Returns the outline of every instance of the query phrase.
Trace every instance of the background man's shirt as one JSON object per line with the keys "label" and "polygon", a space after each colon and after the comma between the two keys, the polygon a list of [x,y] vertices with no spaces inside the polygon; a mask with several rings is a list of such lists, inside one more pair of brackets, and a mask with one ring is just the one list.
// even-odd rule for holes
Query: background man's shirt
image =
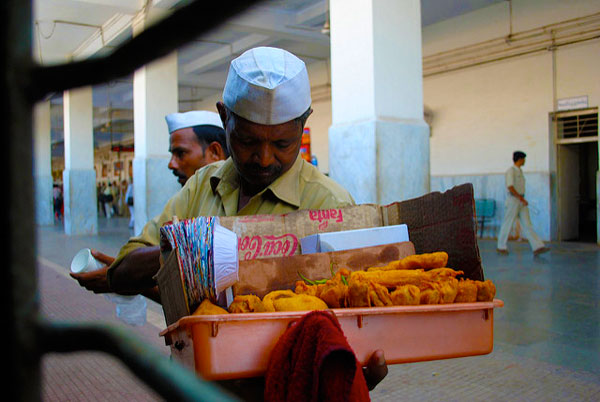
{"label": "background man's shirt", "polygon": [[513,186],[519,194],[524,195],[525,193],[525,179],[522,171],[518,166],[513,165],[506,171],[505,175],[506,187]]}

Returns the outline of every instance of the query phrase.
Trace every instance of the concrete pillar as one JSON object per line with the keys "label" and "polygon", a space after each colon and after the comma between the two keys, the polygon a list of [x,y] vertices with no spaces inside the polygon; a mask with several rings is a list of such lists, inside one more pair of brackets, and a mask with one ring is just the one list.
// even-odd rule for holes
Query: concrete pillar
{"label": "concrete pillar", "polygon": [[84,87],[64,92],[63,98],[64,106],[64,134],[65,156],[65,168],[63,172],[64,204],[65,215],[64,220],[65,234],[70,235],[92,235],[98,233],[98,224],[96,188],[96,173],[94,169],[93,118],[92,87]]}
{"label": "concrete pillar", "polygon": [[[133,80],[134,100],[134,136],[135,156],[133,162],[134,200],[134,230],[137,235],[148,220],[159,214],[170,197],[176,193],[181,187],[169,169],[168,164],[170,159],[169,148],[169,134],[165,119],[166,115],[178,111],[178,92],[177,55],[175,52],[170,55],[149,64],[135,71]],[[140,19],[134,23],[134,33],[139,33],[149,21]]]}
{"label": "concrete pillar", "polygon": [[329,156],[330,176],[351,192],[357,202],[385,204],[419,196],[429,192],[429,129],[423,118],[422,59],[420,0],[330,0],[331,36],[332,116],[332,125],[329,130]]}
{"label": "concrete pillar", "polygon": [[50,101],[43,101],[38,103],[34,107],[33,115],[34,125],[34,182],[36,223],[39,225],[54,225],[53,199],[53,181],[51,169],[51,126]]}

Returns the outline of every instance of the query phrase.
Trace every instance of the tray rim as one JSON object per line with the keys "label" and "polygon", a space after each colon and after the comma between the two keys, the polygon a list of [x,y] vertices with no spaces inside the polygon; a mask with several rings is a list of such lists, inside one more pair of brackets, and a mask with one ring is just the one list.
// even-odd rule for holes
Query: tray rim
{"label": "tray rim", "polygon": [[[389,315],[423,313],[430,313],[460,311],[485,310],[504,307],[504,302],[499,299],[495,299],[490,302],[455,303],[428,305],[404,306],[376,307],[342,308],[329,309],[323,310],[330,312],[337,317],[369,316],[380,315]],[[172,332],[182,328],[190,327],[196,324],[209,323],[222,323],[248,321],[273,320],[281,320],[298,319],[311,311],[307,310],[305,311],[295,311],[252,313],[236,313],[213,315],[191,315],[183,317],[160,332],[159,336],[165,336]]]}

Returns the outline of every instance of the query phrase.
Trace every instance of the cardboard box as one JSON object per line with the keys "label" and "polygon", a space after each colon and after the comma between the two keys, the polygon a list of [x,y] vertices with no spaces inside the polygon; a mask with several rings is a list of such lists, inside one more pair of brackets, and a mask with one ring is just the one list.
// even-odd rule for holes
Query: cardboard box
{"label": "cardboard box", "polygon": [[382,206],[371,204],[365,204],[330,210],[304,210],[282,215],[233,216],[220,218],[220,224],[238,234],[239,256],[240,260],[246,260],[296,255],[301,253],[299,239],[313,234],[404,224],[408,227],[409,235],[417,253],[427,253],[444,250],[449,256],[448,266],[465,272],[466,277],[476,280],[484,279],[477,242],[477,231],[475,215],[475,206],[472,184],[468,183],[453,188],[443,193],[435,192],[413,199]]}
{"label": "cardboard box", "polygon": [[386,226],[369,228],[327,233],[321,233],[305,237],[300,240],[302,254],[311,254],[315,253],[335,251],[355,249],[379,245],[404,242],[409,240],[408,230],[406,225],[394,225],[392,226]]}

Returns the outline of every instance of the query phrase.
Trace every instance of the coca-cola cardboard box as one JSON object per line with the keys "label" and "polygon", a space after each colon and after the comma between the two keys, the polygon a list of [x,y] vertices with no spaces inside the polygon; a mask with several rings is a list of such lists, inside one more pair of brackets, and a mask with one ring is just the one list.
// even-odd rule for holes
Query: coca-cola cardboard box
{"label": "coca-cola cardboard box", "polygon": [[[336,253],[343,253],[343,259],[352,270],[363,269],[369,266],[382,265],[410,254],[443,251],[449,254],[448,267],[463,271],[465,277],[476,280],[484,279],[478,247],[473,190],[472,184],[462,184],[443,193],[435,192],[413,199],[382,206],[371,204],[366,204],[327,210],[304,210],[282,215],[265,215],[220,217],[220,224],[237,234],[240,264],[239,273],[240,279],[233,289],[239,294],[254,293],[258,295],[274,289],[290,288],[298,277],[297,271],[307,267],[308,277],[325,277],[330,275],[330,263],[338,257]],[[328,253],[301,255],[300,238],[318,233],[358,229],[399,224],[407,224],[411,246],[396,244],[396,249],[382,246]],[[166,252],[163,256],[164,263],[156,276],[168,325],[189,312],[190,307],[182,308],[181,293],[181,282],[176,280],[179,273],[176,260]]]}

